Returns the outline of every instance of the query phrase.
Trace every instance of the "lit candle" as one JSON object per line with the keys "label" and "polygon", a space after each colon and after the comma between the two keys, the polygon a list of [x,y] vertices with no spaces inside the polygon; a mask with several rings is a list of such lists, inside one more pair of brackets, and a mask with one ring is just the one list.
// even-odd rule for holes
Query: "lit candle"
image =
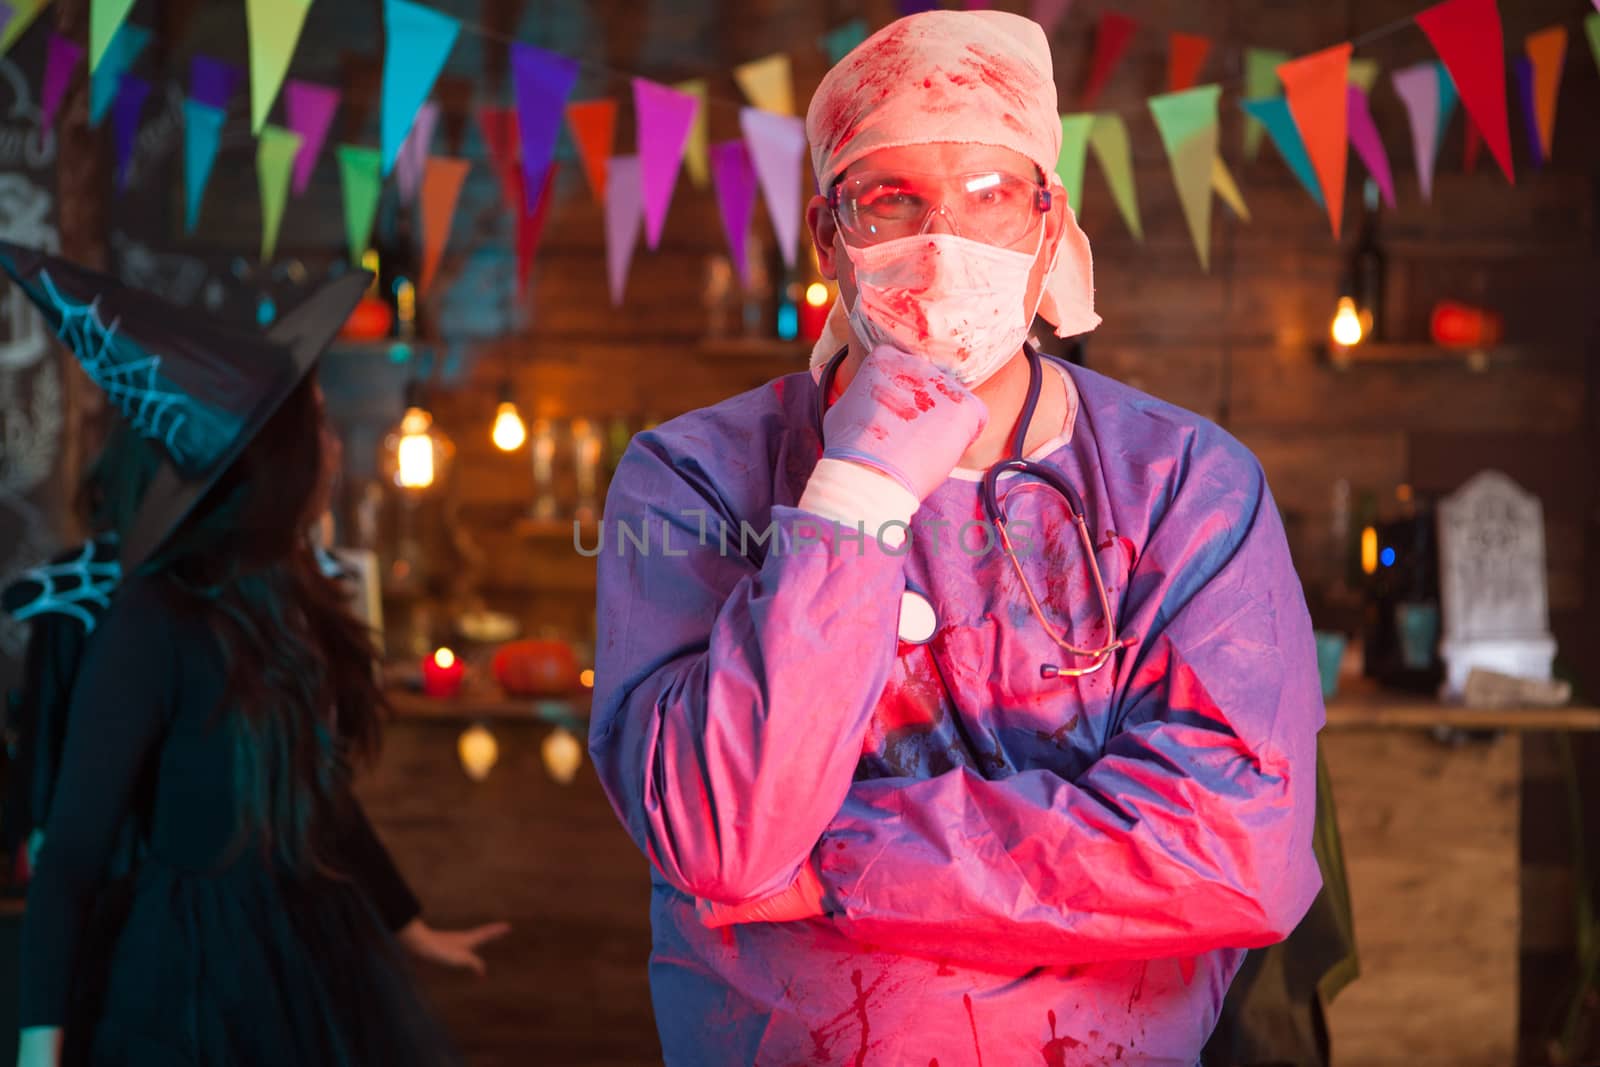
{"label": "lit candle", "polygon": [[452,698],[460,692],[466,667],[449,648],[440,648],[422,662],[423,689],[427,696],[443,699]]}

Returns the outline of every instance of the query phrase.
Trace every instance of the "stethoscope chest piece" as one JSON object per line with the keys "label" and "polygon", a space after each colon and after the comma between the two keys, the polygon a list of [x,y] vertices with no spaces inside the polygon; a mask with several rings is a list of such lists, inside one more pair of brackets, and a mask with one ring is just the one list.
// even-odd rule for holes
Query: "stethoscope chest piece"
{"label": "stethoscope chest piece", "polygon": [[912,644],[922,644],[931,639],[937,627],[937,617],[931,603],[924,595],[908,588],[902,595],[898,626],[898,636],[901,641]]}

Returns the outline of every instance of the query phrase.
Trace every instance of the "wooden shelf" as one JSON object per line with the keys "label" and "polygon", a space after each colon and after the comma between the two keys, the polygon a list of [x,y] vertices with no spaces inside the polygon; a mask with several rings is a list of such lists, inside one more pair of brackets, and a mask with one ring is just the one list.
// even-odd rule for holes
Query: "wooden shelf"
{"label": "wooden shelf", "polygon": [[457,697],[446,699],[433,698],[404,686],[391,686],[384,690],[398,720],[479,721],[508,720],[547,721],[563,717],[586,720],[589,714],[589,695],[587,690],[572,698],[511,698],[496,690],[484,691],[465,691]]}
{"label": "wooden shelf", "polygon": [[1427,342],[1366,342],[1347,348],[1327,343],[1317,346],[1320,357],[1339,370],[1359,365],[1411,365],[1452,366],[1480,372],[1492,365],[1501,365],[1523,361],[1526,353],[1516,346],[1498,345],[1475,348],[1446,348]]}
{"label": "wooden shelf", "polygon": [[786,341],[773,338],[758,338],[732,337],[704,339],[697,343],[696,350],[701,355],[718,358],[784,360],[803,365],[810,355],[811,343],[802,341]]}
{"label": "wooden shelf", "polygon": [[1341,689],[1327,705],[1327,728],[1341,730],[1382,729],[1428,729],[1442,727],[1466,730],[1558,731],[1600,731],[1600,707],[1570,705],[1558,707],[1476,708],[1445,704],[1424,696],[1385,690],[1373,685],[1359,683],[1347,689],[1341,683]]}

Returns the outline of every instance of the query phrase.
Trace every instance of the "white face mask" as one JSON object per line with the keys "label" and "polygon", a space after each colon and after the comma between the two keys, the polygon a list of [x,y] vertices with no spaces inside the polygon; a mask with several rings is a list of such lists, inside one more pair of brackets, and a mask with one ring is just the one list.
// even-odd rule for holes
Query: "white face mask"
{"label": "white face mask", "polygon": [[1028,284],[1046,229],[1040,225],[1039,246],[1031,253],[1009,250],[951,234],[921,234],[861,247],[844,246],[854,267],[857,296],[848,318],[859,339],[871,349],[883,344],[925,357],[971,388],[986,380],[1021,349],[1036,310],[1025,307]]}

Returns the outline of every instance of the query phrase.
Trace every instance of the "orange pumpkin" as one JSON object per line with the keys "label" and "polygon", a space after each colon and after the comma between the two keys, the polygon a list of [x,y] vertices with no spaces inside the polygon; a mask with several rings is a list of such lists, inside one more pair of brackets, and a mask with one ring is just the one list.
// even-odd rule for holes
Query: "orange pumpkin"
{"label": "orange pumpkin", "polygon": [[563,696],[578,688],[580,670],[572,648],[561,640],[525,639],[506,643],[497,650],[492,661],[492,671],[497,681],[509,696],[519,697]]}
{"label": "orange pumpkin", "polygon": [[340,338],[359,341],[378,340],[388,336],[393,322],[393,311],[385,301],[370,295],[365,297],[355,306],[340,332]]}

